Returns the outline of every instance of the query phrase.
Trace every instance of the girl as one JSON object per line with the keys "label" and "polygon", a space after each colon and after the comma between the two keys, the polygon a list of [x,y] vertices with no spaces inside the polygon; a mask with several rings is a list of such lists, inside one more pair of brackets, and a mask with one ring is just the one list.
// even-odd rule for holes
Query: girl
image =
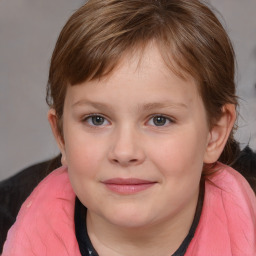
{"label": "girl", "polygon": [[[53,132],[62,154],[62,166],[42,181],[22,206],[16,222],[9,232],[2,255],[83,255],[116,256],[223,255],[255,255],[255,218],[256,214],[255,195],[243,177],[225,164],[232,160],[233,127],[235,122],[237,101],[234,82],[234,56],[232,47],[225,31],[213,13],[207,6],[196,0],[91,0],[73,14],[61,32],[52,57],[49,75],[47,101],[50,106],[48,117]],[[223,163],[217,162],[220,158]]]}

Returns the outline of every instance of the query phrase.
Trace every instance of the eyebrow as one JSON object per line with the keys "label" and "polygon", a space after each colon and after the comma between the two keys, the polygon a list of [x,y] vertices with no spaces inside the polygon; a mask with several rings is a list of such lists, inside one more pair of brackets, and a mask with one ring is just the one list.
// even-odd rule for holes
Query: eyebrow
{"label": "eyebrow", "polygon": [[73,108],[79,106],[91,106],[98,109],[112,109],[112,107],[106,104],[99,102],[95,102],[87,100],[80,100],[78,101],[73,104],[72,105],[71,107]]}
{"label": "eyebrow", "polygon": [[[153,109],[157,109],[168,108],[172,107],[173,108],[183,108],[188,109],[188,107],[186,104],[179,102],[174,102],[167,100],[160,102],[151,102],[143,104],[139,104],[138,107],[138,111],[149,111]],[[113,109],[113,107],[107,104],[105,104],[101,102],[96,102],[88,100],[80,100],[72,104],[72,108],[75,107],[79,106],[83,106],[85,105],[94,107],[98,109],[109,109],[109,110]]]}
{"label": "eyebrow", "polygon": [[186,108],[187,110],[188,106],[186,104],[179,102],[174,102],[167,100],[166,101],[160,102],[142,104],[138,106],[139,111],[140,110],[144,110],[148,111],[153,109],[168,108],[170,107],[175,108]]}

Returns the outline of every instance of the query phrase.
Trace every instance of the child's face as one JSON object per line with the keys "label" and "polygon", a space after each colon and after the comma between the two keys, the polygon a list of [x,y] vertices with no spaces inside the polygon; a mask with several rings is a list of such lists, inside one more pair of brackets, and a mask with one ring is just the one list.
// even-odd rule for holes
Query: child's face
{"label": "child's face", "polygon": [[193,213],[197,202],[200,178],[210,134],[207,124],[205,109],[193,79],[185,81],[171,73],[164,64],[156,47],[147,47],[142,59],[135,57],[125,58],[119,67],[108,77],[68,87],[64,106],[63,121],[64,144],[61,148],[68,170],[72,185],[77,195],[92,216],[97,216],[110,223],[125,227],[139,227],[181,218]]}

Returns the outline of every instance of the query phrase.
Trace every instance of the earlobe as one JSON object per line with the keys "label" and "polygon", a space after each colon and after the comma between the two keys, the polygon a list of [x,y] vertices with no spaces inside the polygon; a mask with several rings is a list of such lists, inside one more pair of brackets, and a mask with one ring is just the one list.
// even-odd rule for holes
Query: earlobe
{"label": "earlobe", "polygon": [[220,156],[225,146],[234,125],[234,123],[236,119],[236,112],[235,105],[231,104],[227,104],[223,106],[222,111],[222,115],[221,117],[212,128],[209,134],[209,137],[206,152],[205,151],[204,163],[209,164],[216,162]]}
{"label": "earlobe", "polygon": [[64,139],[60,132],[58,125],[58,117],[57,117],[55,109],[50,109],[48,112],[48,120],[51,127],[51,129],[57,143],[62,155],[61,160],[62,165],[67,165],[66,159],[65,148]]}

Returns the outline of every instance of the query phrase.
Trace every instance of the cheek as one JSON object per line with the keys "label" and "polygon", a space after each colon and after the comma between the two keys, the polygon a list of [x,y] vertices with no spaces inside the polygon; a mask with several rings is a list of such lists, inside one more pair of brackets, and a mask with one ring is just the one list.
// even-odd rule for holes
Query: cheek
{"label": "cheek", "polygon": [[67,163],[69,171],[78,176],[82,175],[91,176],[95,175],[95,171],[99,166],[102,162],[104,157],[104,152],[105,150],[102,144],[99,140],[92,138],[88,136],[80,136],[79,133],[72,133],[76,135],[69,137],[67,136],[65,140],[65,146]]}
{"label": "cheek", "polygon": [[185,128],[186,132],[180,132],[175,134],[175,136],[171,136],[161,141],[158,147],[154,146],[157,144],[152,145],[151,158],[156,165],[167,175],[173,175],[178,177],[186,175],[190,176],[194,172],[200,174],[202,170],[204,154],[206,149],[204,135],[200,135],[200,133],[195,129],[186,130]]}
{"label": "cheek", "polygon": [[69,178],[75,193],[83,203],[85,206],[90,202],[90,198],[96,197],[97,191],[95,191],[95,187],[94,183],[97,181],[102,169],[102,161],[103,154],[101,148],[95,141],[93,142],[89,140],[79,139],[72,137],[72,140],[66,143],[66,154],[68,169]]}

